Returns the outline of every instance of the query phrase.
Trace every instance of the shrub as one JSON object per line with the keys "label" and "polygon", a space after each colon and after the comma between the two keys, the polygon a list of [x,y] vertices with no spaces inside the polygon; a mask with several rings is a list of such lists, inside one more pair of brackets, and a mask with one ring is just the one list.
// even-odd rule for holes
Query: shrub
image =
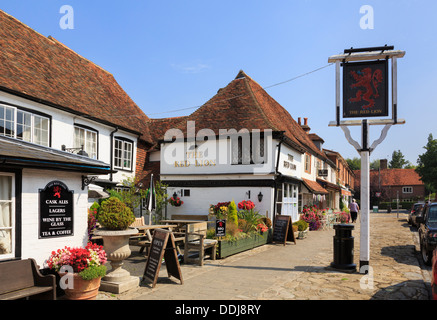
{"label": "shrub", "polygon": [[293,223],[294,226],[297,226],[299,232],[300,231],[305,231],[308,227],[308,223],[304,220],[299,220]]}
{"label": "shrub", "polygon": [[97,219],[102,226],[108,229],[113,230],[125,230],[135,221],[135,217],[131,210],[122,202],[116,197],[112,197],[105,201],[102,202]]}
{"label": "shrub", "polygon": [[235,200],[232,200],[229,205],[228,208],[228,220],[229,222],[238,226],[238,216],[237,207],[234,201]]}
{"label": "shrub", "polygon": [[269,229],[272,225],[272,222],[270,218],[266,217],[261,217],[258,221],[262,223],[268,227]]}

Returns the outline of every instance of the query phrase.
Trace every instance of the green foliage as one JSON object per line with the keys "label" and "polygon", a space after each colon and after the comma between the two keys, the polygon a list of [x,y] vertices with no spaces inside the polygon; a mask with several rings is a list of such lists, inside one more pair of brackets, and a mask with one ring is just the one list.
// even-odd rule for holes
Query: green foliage
{"label": "green foliage", "polygon": [[163,217],[163,213],[167,200],[168,196],[167,191],[167,185],[158,180],[157,180],[155,184],[156,201],[156,205],[155,214],[158,216],[155,222],[159,222],[162,218]]}
{"label": "green foliage", "polygon": [[119,197],[121,201],[133,211],[133,210],[141,205],[141,199],[145,198],[147,191],[138,187],[139,179],[135,177],[128,177],[121,182],[123,187],[119,192],[120,197]]}
{"label": "green foliage", "polygon": [[235,200],[232,200],[228,207],[228,220],[229,222],[234,224],[238,226],[238,214],[237,207],[234,201]]}
{"label": "green foliage", "polygon": [[389,164],[389,168],[391,169],[398,168],[400,169],[403,168],[408,165],[412,165],[411,164],[409,161],[405,160],[404,156],[400,150],[396,151],[397,150],[393,151],[391,162],[390,160]]}
{"label": "green foliage", "polygon": [[303,220],[299,220],[295,222],[292,224],[298,227],[298,231],[305,231],[308,227],[309,226],[307,222]]}
{"label": "green foliage", "polygon": [[102,202],[97,218],[100,224],[104,227],[111,230],[125,230],[135,221],[135,217],[131,209],[128,207],[116,197],[112,197],[103,202]]}
{"label": "green foliage", "polygon": [[241,230],[246,233],[248,233],[252,231],[256,231],[258,223],[259,223],[258,220],[263,217],[258,212],[251,209],[252,210],[240,210],[238,213],[238,225]]}
{"label": "green foliage", "polygon": [[427,145],[423,148],[427,151],[423,154],[419,155],[417,168],[415,169],[421,178],[421,179],[425,184],[428,190],[432,192],[437,191],[437,139],[434,139],[431,133],[428,138]]}
{"label": "green foliage", "polygon": [[96,202],[95,202],[91,205],[90,210],[93,212],[97,212],[98,214],[100,207],[100,205]]}
{"label": "green foliage", "polygon": [[107,272],[106,266],[102,265],[98,265],[100,266],[91,266],[85,269],[81,272],[79,274],[83,280],[90,280],[103,277],[106,275],[106,270]]}
{"label": "green foliage", "polygon": [[347,162],[350,169],[353,170],[360,170],[361,168],[361,160],[358,158],[356,157],[352,159],[346,159],[346,163]]}

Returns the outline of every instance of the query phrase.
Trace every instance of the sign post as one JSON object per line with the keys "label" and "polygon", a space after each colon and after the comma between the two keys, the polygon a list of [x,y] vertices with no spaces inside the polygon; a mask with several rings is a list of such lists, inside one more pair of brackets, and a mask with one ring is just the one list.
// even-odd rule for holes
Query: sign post
{"label": "sign post", "polygon": [[[336,110],[335,114],[336,120],[330,122],[329,126],[341,127],[347,140],[359,153],[361,160],[361,183],[360,205],[361,209],[360,222],[360,273],[367,273],[370,257],[370,222],[369,218],[370,212],[370,154],[385,138],[392,125],[404,124],[405,120],[397,118],[397,59],[404,57],[405,51],[394,50],[392,46],[350,49],[344,50],[344,54],[336,55],[329,57],[328,62],[336,64]],[[391,58],[392,74],[392,110],[391,119],[366,119],[370,117],[383,117],[389,115],[388,64]],[[380,138],[369,145],[369,129],[370,125],[384,125]],[[352,138],[348,126],[361,126],[361,144]],[[360,120],[340,120],[340,104],[343,100],[343,118],[365,118]],[[340,70],[343,65],[343,99],[341,100]]]}

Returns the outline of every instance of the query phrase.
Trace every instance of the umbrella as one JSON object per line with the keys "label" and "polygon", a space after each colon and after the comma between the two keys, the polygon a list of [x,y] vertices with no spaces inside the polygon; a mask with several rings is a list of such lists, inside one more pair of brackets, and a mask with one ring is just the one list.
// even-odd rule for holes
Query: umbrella
{"label": "umbrella", "polygon": [[146,199],[146,207],[149,212],[149,226],[151,223],[151,219],[152,211],[156,209],[156,194],[153,181],[153,174],[151,174],[151,178],[150,185],[149,189],[147,190]]}

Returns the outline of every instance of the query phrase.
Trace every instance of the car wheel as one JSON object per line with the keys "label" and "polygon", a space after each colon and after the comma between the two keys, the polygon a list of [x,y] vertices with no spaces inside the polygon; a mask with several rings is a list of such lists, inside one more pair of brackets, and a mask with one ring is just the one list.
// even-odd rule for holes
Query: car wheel
{"label": "car wheel", "polygon": [[432,255],[432,251],[427,250],[426,247],[421,244],[421,252],[423,261],[427,266],[431,266]]}

